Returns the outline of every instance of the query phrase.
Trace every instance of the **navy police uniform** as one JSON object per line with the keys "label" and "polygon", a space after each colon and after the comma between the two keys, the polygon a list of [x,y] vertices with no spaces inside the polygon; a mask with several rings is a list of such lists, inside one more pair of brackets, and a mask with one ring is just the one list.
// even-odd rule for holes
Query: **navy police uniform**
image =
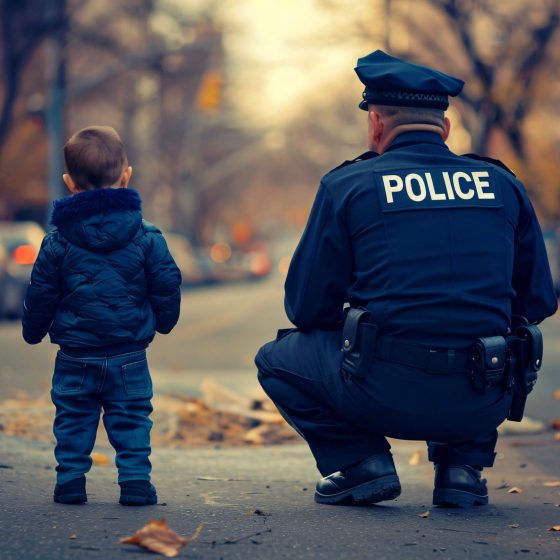
{"label": "navy police uniform", "polygon": [[[295,328],[278,332],[277,339],[263,346],[256,357],[260,383],[281,411],[306,440],[324,477],[391,448],[384,436],[429,441],[429,458],[437,464],[493,466],[498,425],[507,417],[512,395],[499,383],[482,393],[473,390],[465,357],[476,338],[505,334],[514,314],[538,323],[555,312],[557,305],[541,232],[523,185],[497,161],[453,154],[436,132],[413,131],[400,134],[381,155],[369,152],[323,176],[304,232],[291,263],[285,287],[285,310]],[[377,51],[359,60],[356,71],[365,88],[361,109],[369,104],[447,109],[449,95],[458,95],[464,82],[434,70],[411,64]],[[341,370],[341,334],[344,305],[368,310],[379,331],[373,363],[363,378],[345,375]],[[425,361],[418,360],[417,348],[425,350]],[[431,368],[431,356],[444,359]]]}

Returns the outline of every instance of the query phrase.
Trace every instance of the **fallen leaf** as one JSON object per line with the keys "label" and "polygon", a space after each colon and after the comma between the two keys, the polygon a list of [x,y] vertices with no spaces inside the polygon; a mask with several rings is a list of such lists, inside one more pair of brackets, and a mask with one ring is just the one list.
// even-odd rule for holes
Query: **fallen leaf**
{"label": "fallen leaf", "polygon": [[553,396],[556,400],[560,400],[560,389],[556,389],[558,390],[553,391]]}
{"label": "fallen leaf", "polygon": [[552,421],[550,427],[555,430],[560,430],[560,419],[556,419]]}
{"label": "fallen leaf", "polygon": [[250,513],[253,515],[268,517],[272,515],[272,514],[264,512],[263,510],[257,509]]}
{"label": "fallen leaf", "polygon": [[508,490],[508,493],[522,493],[523,491],[523,490],[519,488],[514,486]]}
{"label": "fallen leaf", "polygon": [[255,445],[265,445],[276,444],[292,440],[293,442],[295,431],[285,422],[282,424],[268,424],[264,423],[247,431],[243,438],[244,443]]}
{"label": "fallen leaf", "polygon": [[556,433],[554,438],[556,441],[560,441],[560,432],[558,433]]}
{"label": "fallen leaf", "polygon": [[519,528],[520,525],[518,524],[510,524],[509,527],[512,528]]}
{"label": "fallen leaf", "polygon": [[551,481],[547,482],[544,482],[543,485],[547,487],[560,487],[560,481]]}
{"label": "fallen leaf", "polygon": [[186,538],[178,534],[169,528],[165,519],[151,520],[143,527],[131,536],[120,539],[120,544],[133,544],[151,551],[162,555],[166,557],[174,557],[178,555],[180,549],[197,538],[202,530],[203,524],[200,524],[190,538]]}
{"label": "fallen leaf", "polygon": [[547,530],[552,531],[560,531],[560,525],[556,525],[551,527]]}
{"label": "fallen leaf", "polygon": [[[154,409],[154,428],[151,433],[152,446],[186,447],[215,445],[223,442],[229,446],[239,446],[254,445],[252,437],[256,438],[256,442],[264,445],[290,443],[300,440],[300,436],[289,426],[263,391],[251,398],[239,395],[219,386],[214,382],[210,387],[210,396],[209,400],[187,396],[169,395],[156,395],[152,401]],[[36,399],[22,393],[14,398],[0,401],[0,433],[9,436],[19,436],[40,441],[51,441],[54,409],[48,392]],[[108,436],[101,422],[96,440],[99,445],[109,446]],[[263,423],[269,427],[251,436],[245,442],[245,436],[251,428]],[[4,461],[0,459],[0,468],[7,468],[12,465],[3,465]],[[113,458],[109,453],[109,464],[113,464]],[[204,386],[208,394],[208,383]]]}
{"label": "fallen leaf", "polygon": [[93,460],[93,465],[98,466],[105,466],[109,465],[109,459],[107,455],[103,453],[102,453],[95,452],[91,454],[92,462]]}
{"label": "fallen leaf", "polygon": [[420,462],[421,456],[421,452],[419,451],[415,451],[410,458],[408,462],[409,466],[417,466]]}
{"label": "fallen leaf", "polygon": [[424,518],[428,518],[430,514],[430,512],[428,511],[424,512],[422,514],[418,514],[419,517]]}

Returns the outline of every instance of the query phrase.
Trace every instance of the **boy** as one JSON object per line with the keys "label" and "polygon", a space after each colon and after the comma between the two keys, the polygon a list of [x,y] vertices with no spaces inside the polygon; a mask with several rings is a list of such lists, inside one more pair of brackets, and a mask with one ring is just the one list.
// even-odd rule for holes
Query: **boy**
{"label": "boy", "polygon": [[111,444],[115,449],[121,505],[154,505],[157,501],[156,489],[150,483],[150,442],[152,385],[146,359],[146,348],[157,332],[168,334],[179,318],[181,276],[159,229],[142,220],[140,195],[127,187],[132,173],[119,134],[111,127],[93,126],[81,130],[72,136],[63,148],[67,172],[62,178],[73,196],[55,201],[51,221],[55,227],[45,238],[33,270],[24,303],[23,337],[30,344],[38,344],[48,332],[52,342],[61,346],[56,358],[51,395],[56,411],[53,430],[56,438],[57,482],[54,492],[54,502],[74,505],[86,502],[85,475],[91,467],[91,457],[102,407],[103,421]]}

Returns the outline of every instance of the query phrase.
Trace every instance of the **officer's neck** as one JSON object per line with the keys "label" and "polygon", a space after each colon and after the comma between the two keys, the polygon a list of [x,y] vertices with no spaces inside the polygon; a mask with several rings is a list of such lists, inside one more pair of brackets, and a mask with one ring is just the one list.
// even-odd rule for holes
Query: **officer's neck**
{"label": "officer's neck", "polygon": [[437,134],[444,138],[444,129],[436,125],[416,123],[414,124],[406,124],[398,125],[390,129],[380,140],[376,151],[381,154],[386,151],[388,147],[392,144],[396,137],[406,132],[415,132],[419,131],[424,132],[432,132]]}

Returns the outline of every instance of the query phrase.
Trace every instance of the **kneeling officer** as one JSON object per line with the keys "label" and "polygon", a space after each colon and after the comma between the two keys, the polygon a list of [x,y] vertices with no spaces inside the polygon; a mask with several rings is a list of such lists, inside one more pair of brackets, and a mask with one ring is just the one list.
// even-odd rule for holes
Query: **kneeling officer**
{"label": "kneeling officer", "polygon": [[[458,157],[445,146],[451,125],[444,115],[449,96],[460,94],[463,81],[427,67],[414,65],[377,51],[359,60],[356,71],[365,88],[360,108],[367,111],[369,151],[323,176],[306,228],[292,260],[285,287],[285,310],[296,328],[279,332],[276,339],[261,348],[256,358],[260,383],[292,426],[306,439],[323,477],[317,484],[315,500],[327,504],[374,502],[396,498],[401,492],[387,437],[428,441],[429,458],[435,465],[434,505],[470,506],[489,502],[486,481],[480,477],[483,468],[493,466],[498,425],[507,417],[520,420],[524,397],[534,381],[543,354],[537,323],[556,312],[557,305],[540,228],[523,186],[500,162],[472,155]],[[514,324],[514,315],[525,318]]]}

